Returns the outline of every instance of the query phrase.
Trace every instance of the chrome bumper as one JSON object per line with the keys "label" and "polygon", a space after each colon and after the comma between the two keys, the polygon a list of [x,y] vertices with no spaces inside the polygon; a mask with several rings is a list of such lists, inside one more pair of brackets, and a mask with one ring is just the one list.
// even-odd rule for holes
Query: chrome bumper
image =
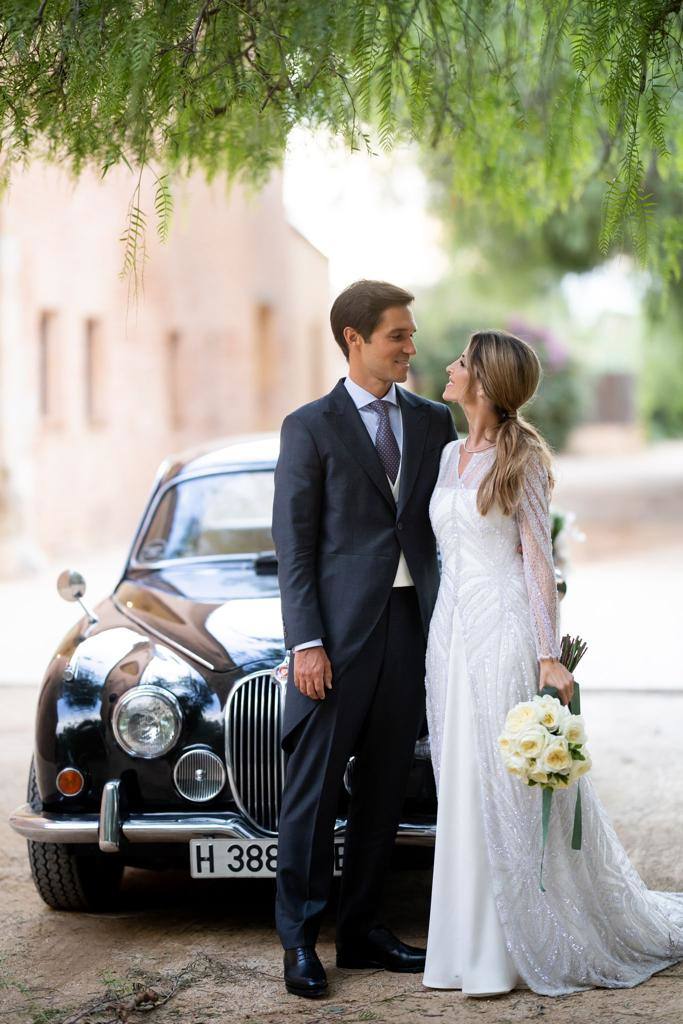
{"label": "chrome bumper", "polygon": [[[75,817],[38,812],[26,803],[10,814],[9,823],[16,832],[34,842],[98,845],[103,852],[114,853],[120,851],[123,842],[134,844],[187,843],[190,839],[208,837],[245,839],[264,838],[266,834],[255,829],[237,812],[220,812],[203,814],[194,812],[152,813],[133,815],[121,821],[119,811],[119,781],[113,781],[105,785],[99,814],[86,814]],[[435,824],[401,823],[397,831],[397,843],[428,846],[433,845],[435,837]],[[344,835],[346,823],[338,820],[335,830],[336,835]]]}

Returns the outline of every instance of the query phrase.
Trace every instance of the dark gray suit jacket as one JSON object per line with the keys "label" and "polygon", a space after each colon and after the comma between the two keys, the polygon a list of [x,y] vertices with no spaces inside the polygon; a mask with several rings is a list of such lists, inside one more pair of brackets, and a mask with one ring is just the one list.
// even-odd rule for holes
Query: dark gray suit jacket
{"label": "dark gray suit jacket", "polygon": [[[394,500],[382,463],[342,379],[329,394],[289,414],[282,424],[280,453],[275,473],[273,532],[278,562],[285,642],[287,648],[321,637],[336,676],[358,654],[374,628],[388,600],[402,550],[415,585],[423,626],[426,636],[439,584],[436,546],[428,515],[429,499],[436,482],[442,449],[456,436],[449,408],[396,387],[403,422],[403,444],[398,503]],[[289,685],[283,731],[285,736],[316,703]]]}

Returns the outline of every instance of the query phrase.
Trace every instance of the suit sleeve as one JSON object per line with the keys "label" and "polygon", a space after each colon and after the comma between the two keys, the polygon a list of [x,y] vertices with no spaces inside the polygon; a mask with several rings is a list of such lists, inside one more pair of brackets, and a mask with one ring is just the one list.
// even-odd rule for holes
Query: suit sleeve
{"label": "suit sleeve", "polygon": [[280,453],[276,467],[272,530],[278,562],[278,576],[281,595],[285,645],[288,649],[316,638],[324,638],[325,633],[319,607],[317,581],[317,548],[324,476],[320,457],[312,436],[305,424],[294,413],[284,419],[281,431]]}

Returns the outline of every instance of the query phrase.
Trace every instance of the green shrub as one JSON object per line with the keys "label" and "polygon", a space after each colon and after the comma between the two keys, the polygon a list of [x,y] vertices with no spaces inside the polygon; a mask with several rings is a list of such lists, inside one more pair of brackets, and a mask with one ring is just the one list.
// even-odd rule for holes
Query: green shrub
{"label": "green shrub", "polygon": [[683,437],[683,347],[680,336],[681,324],[669,321],[668,329],[661,327],[652,332],[645,346],[643,367],[640,379],[640,409],[649,434],[652,438]]}

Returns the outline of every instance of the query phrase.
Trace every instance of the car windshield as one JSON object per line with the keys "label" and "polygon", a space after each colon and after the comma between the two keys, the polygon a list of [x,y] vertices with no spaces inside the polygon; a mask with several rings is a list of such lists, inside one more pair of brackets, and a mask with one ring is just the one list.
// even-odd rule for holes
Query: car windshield
{"label": "car windshield", "polygon": [[272,469],[214,474],[190,479],[171,486],[160,500],[137,551],[137,561],[146,563],[189,558],[251,555],[273,550],[271,519],[274,488],[274,475]]}

